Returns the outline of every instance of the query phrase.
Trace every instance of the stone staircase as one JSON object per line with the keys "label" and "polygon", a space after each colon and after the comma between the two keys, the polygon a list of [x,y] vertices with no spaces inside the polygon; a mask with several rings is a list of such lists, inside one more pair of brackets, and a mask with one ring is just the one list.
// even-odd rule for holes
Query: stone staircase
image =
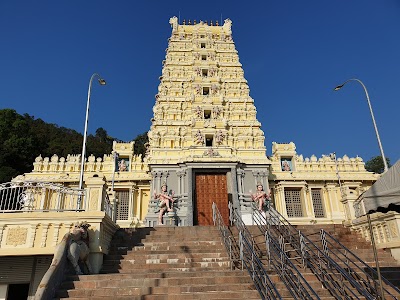
{"label": "stone staircase", "polygon": [[[121,230],[117,232],[112,241],[109,254],[105,256],[103,267],[99,275],[70,275],[57,292],[56,299],[68,298],[77,300],[88,299],[94,300],[101,299],[143,299],[147,300],[176,299],[259,299],[259,295],[246,271],[236,270],[231,270],[231,262],[216,228],[207,226],[201,227],[173,227],[162,226],[153,228],[141,228],[133,232],[129,230]],[[276,282],[280,281],[275,277]]]}
{"label": "stone staircase", "polygon": [[[56,299],[71,299],[80,300],[84,299],[101,300],[112,298],[116,300],[123,299],[159,300],[172,299],[261,299],[246,271],[241,271],[238,263],[235,270],[231,270],[231,263],[216,227],[175,227],[162,226],[153,228],[141,228],[134,231],[126,229],[122,229],[116,233],[112,241],[109,254],[105,256],[104,264],[100,275],[70,275],[57,292]],[[361,237],[340,225],[310,225],[296,227],[308,236],[316,238],[321,228],[325,230],[337,238],[347,247],[368,264],[374,267],[374,258],[370,244]],[[386,250],[378,250],[378,254],[383,276],[392,275],[392,282],[396,285],[400,280],[399,265]],[[308,283],[321,299],[335,299],[310,270],[299,267],[299,270]],[[273,271],[268,271],[270,277],[283,299],[294,299],[282,281]],[[249,229],[262,248],[263,235],[260,235],[257,226],[248,226]],[[236,229],[231,227],[232,235],[237,235]],[[294,256],[293,263],[298,265],[298,261]]]}

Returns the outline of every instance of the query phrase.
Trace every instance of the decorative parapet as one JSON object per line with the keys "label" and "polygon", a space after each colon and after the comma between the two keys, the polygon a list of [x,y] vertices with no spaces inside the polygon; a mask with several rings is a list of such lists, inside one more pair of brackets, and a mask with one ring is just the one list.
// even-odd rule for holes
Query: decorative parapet
{"label": "decorative parapet", "polygon": [[171,24],[172,32],[172,36],[176,35],[177,39],[185,39],[185,32],[190,34],[197,31],[200,28],[206,29],[210,33],[219,33],[223,34],[225,39],[229,40],[232,33],[231,26],[232,28],[232,21],[229,19],[225,19],[223,24],[219,24],[219,21],[206,21],[198,20],[200,21],[192,20],[183,20],[181,25],[178,20],[179,19],[175,16],[170,18],[169,23]]}
{"label": "decorative parapet", "polygon": [[322,155],[322,157],[318,158],[314,155],[309,158],[303,158],[303,155],[298,155],[296,152],[296,145],[292,142],[279,144],[274,142],[272,146],[271,167],[272,172],[278,176],[284,178],[291,178],[302,175],[304,178],[319,177],[322,179],[337,179],[337,173],[338,171],[342,180],[349,176],[354,180],[371,180],[373,181],[377,179],[377,175],[367,171],[366,172],[364,160],[360,157],[351,158],[345,155],[335,161],[335,158],[327,155]]}
{"label": "decorative parapet", "polygon": [[[51,158],[47,157],[43,158],[40,155],[35,159],[33,172],[46,173],[61,173],[80,172],[80,155],[68,155],[67,158],[61,157],[60,159],[55,153]],[[105,172],[112,173],[114,170],[114,159],[112,154],[104,154],[103,159],[99,157],[97,159],[94,155],[90,155],[85,163],[85,173],[88,172],[96,173],[97,172]],[[126,171],[130,172],[141,171],[147,171],[148,169],[147,165],[142,160],[141,155],[133,155],[130,164],[130,168]]]}
{"label": "decorative parapet", "polygon": [[[381,213],[377,213],[371,214],[372,231],[373,231],[375,242],[379,249],[386,248],[391,250],[392,254],[395,259],[400,260],[400,214],[395,212],[389,212],[385,214]],[[353,220],[352,222],[347,224],[353,230],[357,232],[363,236],[367,241],[371,241],[370,231],[368,224],[367,217],[363,216]]]}

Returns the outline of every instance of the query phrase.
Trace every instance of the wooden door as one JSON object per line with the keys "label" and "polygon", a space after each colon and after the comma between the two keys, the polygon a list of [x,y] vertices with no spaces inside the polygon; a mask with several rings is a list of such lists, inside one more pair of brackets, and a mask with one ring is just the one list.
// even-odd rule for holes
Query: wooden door
{"label": "wooden door", "polygon": [[196,188],[195,201],[195,211],[194,220],[196,225],[213,225],[212,210],[212,203],[215,202],[223,218],[226,225],[228,225],[229,215],[228,201],[227,184],[226,174],[216,173],[214,174],[196,174],[195,179]]}

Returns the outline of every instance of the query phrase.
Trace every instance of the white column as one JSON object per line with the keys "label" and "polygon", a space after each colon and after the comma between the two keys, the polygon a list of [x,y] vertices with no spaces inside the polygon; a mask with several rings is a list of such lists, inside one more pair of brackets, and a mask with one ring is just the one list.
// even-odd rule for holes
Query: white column
{"label": "white column", "polygon": [[0,284],[0,300],[6,300],[7,298],[8,289],[8,285],[6,284]]}

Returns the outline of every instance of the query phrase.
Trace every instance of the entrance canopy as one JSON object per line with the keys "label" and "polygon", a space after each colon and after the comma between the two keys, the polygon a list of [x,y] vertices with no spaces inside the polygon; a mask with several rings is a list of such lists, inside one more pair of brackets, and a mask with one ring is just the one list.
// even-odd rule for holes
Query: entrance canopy
{"label": "entrance canopy", "polygon": [[358,217],[367,214],[375,212],[384,212],[393,211],[400,212],[400,159],[385,173],[372,185],[372,187],[362,194],[355,204],[356,216]]}

